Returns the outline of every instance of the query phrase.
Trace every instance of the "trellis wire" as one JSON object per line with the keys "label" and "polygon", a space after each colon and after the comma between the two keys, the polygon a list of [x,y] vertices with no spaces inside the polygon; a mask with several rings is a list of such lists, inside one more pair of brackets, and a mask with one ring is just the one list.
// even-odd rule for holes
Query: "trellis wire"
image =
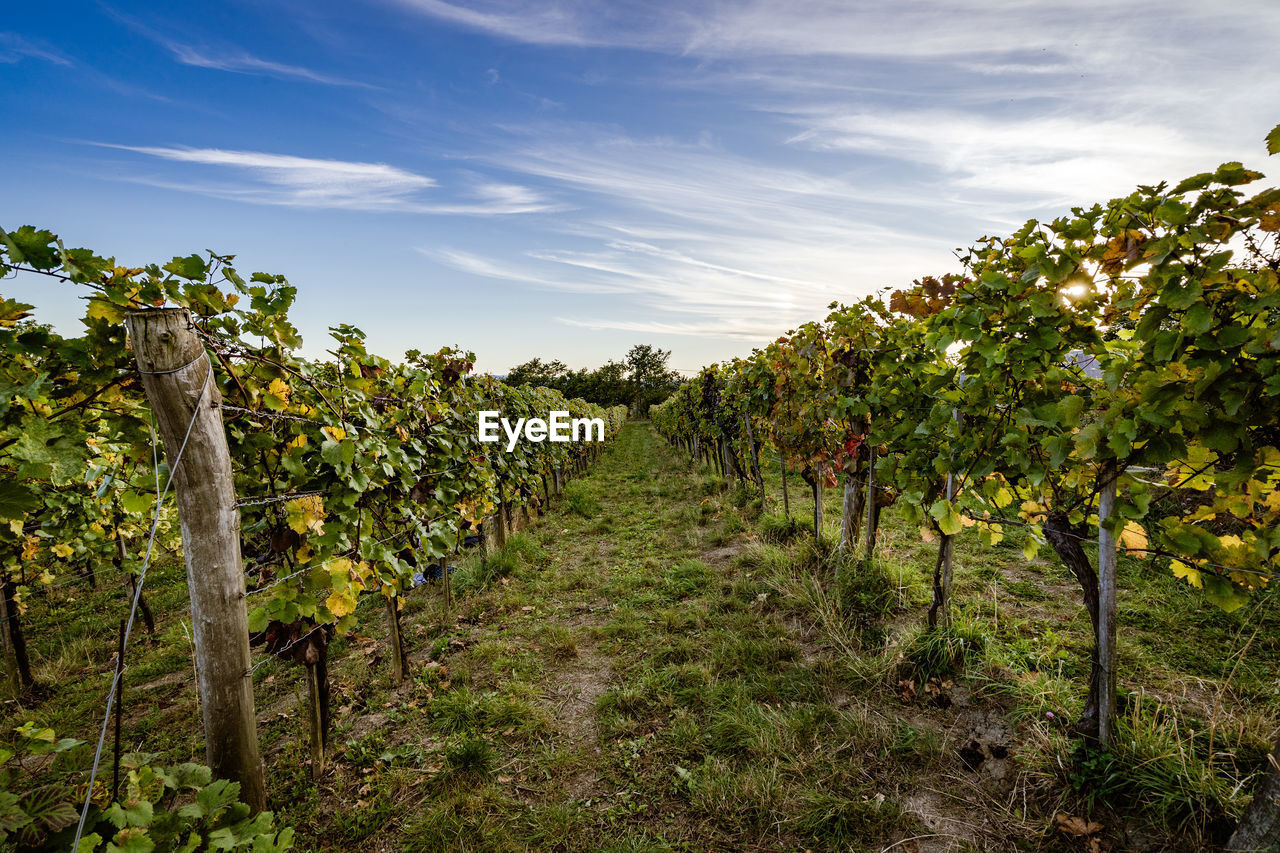
{"label": "trellis wire", "polygon": [[[212,377],[212,365],[207,372],[180,447],[169,469],[169,475],[162,490],[159,485],[158,447],[153,415],[150,429],[157,490],[157,498],[147,548],[139,575],[126,624],[122,646],[127,647],[152,554],[163,502],[169,491],[180,463]],[[78,850],[93,793],[93,788],[100,762],[118,684],[127,668],[119,665],[112,680],[103,721],[95,752],[85,798],[80,814],[72,850]]]}

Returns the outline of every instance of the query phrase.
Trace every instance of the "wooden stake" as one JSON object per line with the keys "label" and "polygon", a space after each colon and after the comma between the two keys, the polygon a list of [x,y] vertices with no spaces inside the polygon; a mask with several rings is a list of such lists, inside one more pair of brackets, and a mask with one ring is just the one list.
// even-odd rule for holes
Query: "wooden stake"
{"label": "wooden stake", "polygon": [[319,659],[314,663],[304,664],[307,676],[312,776],[313,780],[318,780],[322,777],[326,761],[329,708],[328,710],[329,688],[327,677],[327,642],[319,645]]}
{"label": "wooden stake", "polygon": [[34,685],[25,643],[21,630],[18,611],[14,597],[16,588],[11,579],[7,568],[0,568],[0,617],[4,623],[2,632],[5,650],[8,661],[8,674],[15,696]]}
{"label": "wooden stake", "polygon": [[866,476],[866,499],[865,497],[867,523],[866,528],[866,546],[865,557],[868,562],[872,559],[875,544],[877,515],[876,510],[875,476],[876,451],[874,446],[868,443],[868,466]]}
{"label": "wooden stake", "polygon": [[1115,534],[1105,526],[1112,514],[1116,495],[1116,477],[1111,466],[1104,466],[1098,507],[1099,527],[1098,533],[1099,549],[1098,567],[1099,583],[1098,655],[1101,672],[1099,695],[1098,738],[1100,747],[1106,749],[1109,745],[1112,723],[1116,710],[1115,637],[1116,611],[1116,570],[1117,554]]}
{"label": "wooden stake", "polygon": [[405,675],[405,652],[401,629],[399,607],[399,596],[385,599],[388,612],[388,621],[390,632],[390,638],[392,665],[392,676],[395,683],[399,684],[403,683]]}
{"label": "wooden stake", "polygon": [[[952,624],[951,603],[951,593],[953,580],[954,536],[941,534],[938,560],[935,572],[932,604],[928,612],[928,625],[931,629],[937,627],[947,628]],[[955,495],[954,476],[951,472],[947,474],[946,497],[948,501],[953,500]]]}
{"label": "wooden stake", "polygon": [[787,468],[785,458],[780,451],[779,456],[781,475],[783,499],[784,501],[784,511],[788,522],[791,518],[790,513],[787,474]]}
{"label": "wooden stake", "polygon": [[195,649],[197,657],[207,761],[216,776],[241,783],[240,798],[256,813],[266,808],[265,784],[258,744],[252,687],[244,578],[239,542],[240,526],[228,447],[220,409],[222,399],[207,355],[184,307],[131,312],[124,317],[140,372],[169,460],[181,459],[172,474],[180,520],[190,598]]}
{"label": "wooden stake", "polygon": [[820,538],[822,523],[822,463],[817,463],[815,470],[813,488],[814,507],[813,510],[813,522],[815,542],[821,542]]}

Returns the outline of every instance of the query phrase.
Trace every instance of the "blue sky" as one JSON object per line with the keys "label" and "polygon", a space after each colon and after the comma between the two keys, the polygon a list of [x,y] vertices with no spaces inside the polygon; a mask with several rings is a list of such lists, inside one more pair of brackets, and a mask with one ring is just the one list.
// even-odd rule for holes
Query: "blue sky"
{"label": "blue sky", "polygon": [[[328,325],[354,322],[383,356],[455,344],[476,350],[480,368],[500,372],[535,355],[583,367],[619,357],[635,342],[673,349],[673,365],[686,369],[747,352],[798,323],[824,315],[825,305],[957,268],[951,251],[976,239],[1164,179],[1176,179],[1236,158],[1270,172],[1261,139],[1280,119],[1275,45],[1280,42],[1280,5],[1271,0],[1184,2],[949,0],[634,3],[581,0],[353,0],[232,3],[67,3],[14,5],[0,23],[0,226],[35,224],[132,265],[206,249],[238,254],[238,268],[285,273],[300,290],[296,316],[312,356],[324,351]],[[75,294],[64,287],[19,279],[0,286],[67,330],[74,329]]]}

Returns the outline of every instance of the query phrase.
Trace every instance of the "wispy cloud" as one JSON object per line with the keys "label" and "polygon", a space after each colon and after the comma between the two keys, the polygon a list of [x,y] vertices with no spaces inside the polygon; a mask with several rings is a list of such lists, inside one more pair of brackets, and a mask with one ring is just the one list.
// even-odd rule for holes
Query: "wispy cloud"
{"label": "wispy cloud", "polygon": [[[1073,0],[1050,6],[1017,0],[932,0],[928,2],[800,0],[581,3],[574,0],[386,0],[454,26],[537,46],[650,51],[639,79],[623,80],[588,69],[581,79],[605,90],[667,91],[715,105],[735,118],[684,116],[686,132],[664,137],[637,128],[568,122],[503,127],[509,136],[492,139],[474,156],[505,172],[556,188],[585,213],[554,221],[562,241],[542,235],[538,247],[486,250],[488,260],[500,264],[514,252],[541,271],[532,286],[590,283],[621,289],[626,307],[608,311],[561,312],[560,321],[585,328],[760,341],[821,313],[830,299],[848,299],[956,266],[951,250],[986,233],[1010,232],[1026,219],[1126,193],[1137,184],[1175,178],[1257,152],[1261,119],[1239,117],[1277,114],[1280,93],[1267,77],[1229,57],[1267,55],[1280,31],[1272,0],[1245,0],[1226,17],[1193,0],[1149,0],[1118,6],[1109,0]],[[482,264],[467,271],[488,276]]]}
{"label": "wispy cloud", "polygon": [[36,43],[31,40],[13,33],[5,32],[0,32],[0,63],[9,64],[17,63],[24,58],[32,58],[58,65],[68,67],[74,65],[71,60],[52,48]]}
{"label": "wispy cloud", "polygon": [[216,46],[206,41],[197,46],[172,37],[133,16],[102,4],[103,11],[125,26],[169,52],[178,63],[190,66],[234,73],[300,81],[334,86],[373,89],[381,88],[370,84],[316,71],[306,67],[260,58],[244,51],[224,45]]}
{"label": "wispy cloud", "polygon": [[163,39],[162,44],[170,51],[178,62],[191,66],[235,73],[272,77],[280,79],[290,79],[336,86],[376,89],[374,85],[317,72],[304,67],[261,59],[245,53],[235,52],[224,53],[197,49]]}
{"label": "wispy cloud", "polygon": [[213,183],[182,176],[175,178],[135,175],[126,179],[141,183],[239,201],[304,208],[336,208],[363,211],[474,215],[508,215],[552,209],[553,205],[531,189],[503,183],[481,182],[467,191],[465,198],[434,201],[422,198],[423,193],[440,187],[437,179],[386,164],[314,158],[252,151],[178,147],[106,145],[102,146],[141,154],[167,161],[234,171],[250,179],[248,183]]}
{"label": "wispy cloud", "polygon": [[899,230],[883,214],[883,205],[900,205],[904,222],[918,216],[927,203],[833,176],[745,159],[708,144],[636,139],[576,126],[555,131],[545,128],[513,140],[510,149],[484,156],[494,167],[561,185],[565,193],[579,193],[581,207],[598,212],[589,222],[577,216],[561,219],[564,247],[526,249],[514,264],[498,248],[483,253],[426,252],[436,261],[472,275],[509,280],[543,288],[617,294],[627,303],[612,302],[617,320],[563,315],[558,319],[586,328],[652,332],[733,340],[763,339],[820,314],[832,299],[852,299],[898,280],[904,267],[918,275],[950,267],[949,246],[926,229]]}
{"label": "wispy cloud", "polygon": [[1063,207],[1126,193],[1137,183],[1152,183],[1204,166],[1224,152],[1140,117],[1095,120],[1075,115],[1005,116],[964,113],[945,109],[851,110],[839,105],[816,106],[782,112],[788,121],[803,129],[786,141],[790,144],[831,152],[850,152],[927,167],[937,173],[939,189],[951,194],[964,194],[969,200],[1027,207]]}

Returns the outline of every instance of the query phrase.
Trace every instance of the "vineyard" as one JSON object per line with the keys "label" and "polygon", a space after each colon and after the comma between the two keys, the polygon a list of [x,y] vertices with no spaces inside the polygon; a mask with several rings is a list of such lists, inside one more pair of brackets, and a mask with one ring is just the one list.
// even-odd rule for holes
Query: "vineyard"
{"label": "vineyard", "polygon": [[[282,275],[237,273],[233,257],[207,253],[133,269],[28,225],[0,233],[0,270],[75,290],[85,301],[82,335],[59,335],[26,304],[0,297],[0,552],[7,689],[0,763],[0,835],[17,849],[112,851],[247,849],[983,850],[1280,849],[1280,616],[1272,583],[1280,534],[1280,189],[1249,190],[1263,175],[1232,163],[979,242],[961,254],[961,269],[842,306],[740,358],[707,367],[643,414],[474,373],[475,354],[448,348],[389,360],[370,353],[360,328],[334,325],[326,359],[307,359],[289,314],[298,292]],[[605,441],[480,441],[480,412],[532,420],[556,411],[604,422]]]}

